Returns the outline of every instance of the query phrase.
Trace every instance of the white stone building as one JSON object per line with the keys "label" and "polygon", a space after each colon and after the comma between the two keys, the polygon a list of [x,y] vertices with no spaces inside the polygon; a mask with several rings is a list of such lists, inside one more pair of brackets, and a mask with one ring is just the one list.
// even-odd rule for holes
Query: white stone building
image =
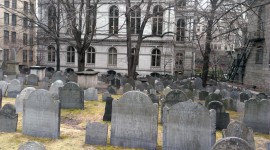
{"label": "white stone building", "polygon": [[[145,75],[154,72],[170,74],[179,73],[187,75],[191,75],[193,73],[195,65],[195,52],[196,48],[192,42],[193,38],[194,24],[195,16],[194,9],[196,0],[192,0],[177,2],[173,0],[153,0],[153,4],[151,7],[151,12],[155,9],[164,9],[163,14],[158,16],[157,18],[150,18],[144,31],[144,35],[161,34],[168,32],[172,32],[176,34],[166,34],[162,37],[151,37],[144,40],[141,47],[137,69],[138,74]],[[126,6],[124,0],[101,0],[98,5],[97,14],[97,29],[95,33],[94,39],[86,54],[86,61],[85,65],[86,69],[92,69],[96,71],[103,72],[110,70],[115,70],[115,71],[123,74],[127,73],[127,52],[126,41],[125,12]],[[38,64],[55,68],[56,66],[55,48],[56,46],[53,40],[44,39],[43,37],[38,34],[39,43],[38,52]],[[70,47],[70,45],[63,41],[61,41],[60,48],[60,57],[61,70],[65,70],[67,68],[72,68],[77,72],[77,54],[75,49]],[[56,11],[57,5],[51,0],[38,0],[38,10],[39,20],[43,21],[45,24],[48,23],[48,9],[53,6]],[[65,26],[65,20],[62,19],[61,37],[71,40]],[[140,6],[141,12],[139,18],[143,18],[144,17],[147,1]],[[140,1],[133,0],[131,5],[136,5]],[[155,20],[163,21],[159,23],[155,22]],[[40,28],[38,33],[43,32]],[[110,33],[115,33],[110,37]]]}

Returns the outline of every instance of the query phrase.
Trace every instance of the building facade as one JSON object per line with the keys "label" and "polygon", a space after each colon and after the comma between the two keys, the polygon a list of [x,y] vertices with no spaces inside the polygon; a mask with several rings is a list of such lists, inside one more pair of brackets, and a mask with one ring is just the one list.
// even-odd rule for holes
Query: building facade
{"label": "building facade", "polygon": [[[150,18],[147,23],[143,34],[150,37],[143,40],[139,55],[139,60],[137,66],[137,72],[142,75],[145,75],[153,72],[157,72],[163,74],[181,74],[190,75],[193,73],[195,65],[195,52],[196,48],[193,43],[193,38],[195,14],[194,12],[195,0],[186,1],[162,0],[153,0],[153,4],[151,6],[151,12],[160,11],[161,13]],[[97,9],[97,18],[95,35],[91,45],[86,52],[85,64],[85,68],[101,72],[105,72],[109,70],[114,70],[120,73],[126,74],[128,70],[125,19],[126,6],[124,0],[115,0],[111,1],[106,0],[99,2]],[[56,46],[54,40],[46,39],[42,37],[42,28],[38,32],[39,43],[37,56],[39,65],[49,66],[55,68],[56,64],[56,58],[55,54]],[[76,49],[63,40],[60,41],[60,62],[61,70],[71,68],[77,71],[77,56]],[[56,2],[50,1],[38,0],[38,13],[39,19],[45,23],[49,24],[48,16],[51,15],[49,10],[59,10],[57,7]],[[134,27],[132,34],[136,35],[136,26],[139,26],[145,14],[147,2],[145,2],[139,6],[139,13],[134,13],[134,16],[130,17],[135,20],[131,23]],[[61,32],[60,36],[71,40],[69,32],[65,26],[65,18],[63,18]],[[132,6],[140,4],[138,1],[132,1]],[[134,35],[132,47],[135,47],[136,37]],[[152,35],[159,35],[157,36],[150,36]]]}
{"label": "building facade", "polygon": [[36,52],[35,37],[36,35],[34,22],[29,21],[35,18],[35,6],[36,0],[27,0],[23,1],[13,0],[4,0],[0,2],[0,28],[1,26],[0,34],[2,35],[0,41],[0,49],[1,47],[0,56],[0,61],[1,63],[10,61],[14,61],[19,63],[20,68],[28,67],[34,65],[36,62]]}

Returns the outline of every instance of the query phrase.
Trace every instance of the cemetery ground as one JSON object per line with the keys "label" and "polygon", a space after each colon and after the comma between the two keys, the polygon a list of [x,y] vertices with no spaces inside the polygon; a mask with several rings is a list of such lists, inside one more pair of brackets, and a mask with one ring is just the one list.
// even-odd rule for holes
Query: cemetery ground
{"label": "cemetery ground", "polygon": [[[11,133],[6,133],[0,132],[0,139],[1,143],[0,146],[0,150],[7,150],[12,149],[17,150],[20,145],[28,141],[36,141],[44,144],[48,150],[73,150],[83,149],[87,150],[98,149],[110,150],[121,149],[130,149],[128,148],[112,146],[110,144],[110,129],[111,125],[110,122],[106,122],[102,121],[106,103],[102,101],[101,94],[99,94],[98,101],[85,101],[85,110],[73,109],[61,109],[61,119],[60,134],[60,138],[55,140],[46,138],[39,138],[28,136],[22,134],[22,113],[19,113],[19,118],[17,128],[17,132]],[[85,131],[86,125],[88,121],[93,122],[101,122],[109,124],[108,135],[108,139],[107,146],[97,146],[85,144]],[[254,132],[255,141],[257,150],[264,150],[264,144],[270,140],[270,135],[263,134]],[[162,126],[160,123],[160,116],[159,114],[158,135],[158,144],[157,149],[162,150]],[[233,111],[229,111],[231,120],[241,120],[242,114]],[[3,97],[3,105],[8,103],[15,104],[15,98],[9,98]],[[217,141],[222,138],[221,131],[217,131],[216,136]],[[111,95],[114,99],[118,99],[123,95]]]}

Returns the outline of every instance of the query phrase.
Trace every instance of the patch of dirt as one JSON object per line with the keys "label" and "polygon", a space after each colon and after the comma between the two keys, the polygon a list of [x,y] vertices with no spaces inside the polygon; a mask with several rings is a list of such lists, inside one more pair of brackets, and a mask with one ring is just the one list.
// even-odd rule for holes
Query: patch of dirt
{"label": "patch of dirt", "polygon": [[82,120],[77,119],[73,116],[65,116],[63,117],[62,115],[61,120],[61,124],[66,124],[64,125],[70,126],[76,129],[80,130],[84,130],[84,128],[80,127],[79,124],[82,123]]}

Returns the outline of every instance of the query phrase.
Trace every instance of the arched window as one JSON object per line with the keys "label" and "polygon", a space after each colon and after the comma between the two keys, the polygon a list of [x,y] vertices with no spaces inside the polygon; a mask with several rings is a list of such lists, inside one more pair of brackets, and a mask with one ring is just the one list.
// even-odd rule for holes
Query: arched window
{"label": "arched window", "polygon": [[151,66],[154,67],[160,67],[161,61],[161,51],[159,49],[155,49],[153,50],[152,51],[152,55]]}
{"label": "arched window", "polygon": [[118,26],[119,12],[118,8],[116,6],[112,6],[111,8],[110,6],[109,15],[109,33],[112,34],[118,34]]}
{"label": "arched window", "polygon": [[56,7],[54,5],[50,5],[48,8],[48,28],[49,28],[53,30],[57,29],[56,28]]}
{"label": "arched window", "polygon": [[75,51],[74,47],[70,46],[67,48],[67,62],[74,63],[75,61]]}
{"label": "arched window", "polygon": [[258,64],[262,64],[263,62],[263,48],[264,47],[261,46],[257,47],[256,56],[256,58],[255,63]]}
{"label": "arched window", "polygon": [[153,18],[152,33],[154,35],[160,35],[162,34],[163,18],[163,10],[162,6],[158,5],[154,7],[153,12],[153,16],[154,14]]}
{"label": "arched window", "polygon": [[185,28],[186,24],[184,19],[179,19],[177,22],[177,31],[176,40],[179,41],[185,41]]}
{"label": "arched window", "polygon": [[95,49],[92,47],[90,47],[87,51],[87,63],[91,64],[95,64]]}
{"label": "arched window", "polygon": [[48,47],[48,62],[55,62],[55,47],[51,45],[49,46]]}
{"label": "arched window", "polygon": [[96,12],[96,8],[92,5],[90,6],[90,10],[89,14],[90,20],[89,19],[90,23],[89,22],[90,29],[89,27],[90,31],[91,32],[95,32],[94,27],[95,29],[95,23],[94,25],[95,21],[96,16],[95,18]]}
{"label": "arched window", "polygon": [[136,5],[132,7],[131,16],[131,34],[139,34],[140,27],[141,17],[141,10],[139,6]]}
{"label": "arched window", "polygon": [[117,65],[117,50],[116,49],[112,47],[112,48],[109,49],[109,56],[108,65]]}
{"label": "arched window", "polygon": [[[131,51],[132,53],[131,53],[131,59],[132,59],[132,62],[134,61],[134,58],[135,58],[135,51],[136,51],[136,48],[132,48],[132,50]],[[138,58],[138,61],[136,62],[136,65],[138,65],[138,62],[139,62],[139,58]],[[139,56],[138,56],[139,57]]]}

